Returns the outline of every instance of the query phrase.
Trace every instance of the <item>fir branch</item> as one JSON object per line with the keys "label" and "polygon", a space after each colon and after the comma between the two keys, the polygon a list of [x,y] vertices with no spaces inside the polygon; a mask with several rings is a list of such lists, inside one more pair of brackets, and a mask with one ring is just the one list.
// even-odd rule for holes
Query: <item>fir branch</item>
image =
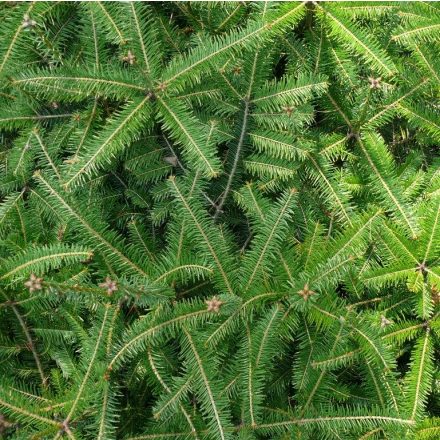
{"label": "fir branch", "polygon": [[8,439],[219,439],[314,438],[325,439],[410,438],[425,440],[438,438],[438,353],[440,286],[440,200],[438,96],[439,72],[437,39],[440,8],[436,3],[342,2],[167,3],[41,2],[23,4],[11,2],[0,11],[0,102],[0,290],[5,298],[0,305],[0,437]]}
{"label": "fir branch", "polygon": [[[36,173],[35,177],[42,185],[46,192],[52,200],[57,202],[54,206],[61,207],[63,214],[75,221],[76,221],[80,228],[85,231],[86,234],[97,242],[99,247],[102,247],[104,251],[118,259],[122,265],[127,267],[135,273],[148,278],[148,276],[137,264],[132,261],[122,252],[118,248],[108,241],[102,233],[94,228],[78,211],[77,209],[70,204],[62,193],[58,190],[40,173]],[[56,212],[58,208],[54,208]]]}

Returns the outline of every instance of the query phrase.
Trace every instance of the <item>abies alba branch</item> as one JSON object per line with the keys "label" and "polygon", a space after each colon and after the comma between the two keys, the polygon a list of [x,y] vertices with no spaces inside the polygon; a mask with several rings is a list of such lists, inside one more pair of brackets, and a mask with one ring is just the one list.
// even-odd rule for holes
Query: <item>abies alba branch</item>
{"label": "abies alba branch", "polygon": [[440,113],[438,103],[440,80],[440,5],[432,2],[48,2],[1,2],[0,9],[0,438],[7,440],[288,440],[438,440],[440,436]]}

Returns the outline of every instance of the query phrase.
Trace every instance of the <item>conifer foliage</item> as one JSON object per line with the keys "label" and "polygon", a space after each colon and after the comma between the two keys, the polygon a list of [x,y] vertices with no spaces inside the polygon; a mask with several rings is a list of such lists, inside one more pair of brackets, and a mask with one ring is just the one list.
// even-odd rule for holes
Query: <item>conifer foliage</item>
{"label": "conifer foliage", "polygon": [[0,10],[0,437],[10,440],[38,439],[103,440],[179,439],[212,440],[440,439],[440,105],[440,4],[425,2],[32,2],[2,2]]}

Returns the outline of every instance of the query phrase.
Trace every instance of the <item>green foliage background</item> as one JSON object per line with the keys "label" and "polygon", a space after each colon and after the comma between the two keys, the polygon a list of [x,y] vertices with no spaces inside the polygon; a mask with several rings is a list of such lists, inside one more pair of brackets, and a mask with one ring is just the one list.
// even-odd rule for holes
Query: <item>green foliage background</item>
{"label": "green foliage background", "polygon": [[0,8],[0,435],[11,440],[260,439],[440,439],[439,305],[440,301],[440,109],[440,4],[425,2],[306,2],[171,2],[167,3],[59,2],[2,2]]}

